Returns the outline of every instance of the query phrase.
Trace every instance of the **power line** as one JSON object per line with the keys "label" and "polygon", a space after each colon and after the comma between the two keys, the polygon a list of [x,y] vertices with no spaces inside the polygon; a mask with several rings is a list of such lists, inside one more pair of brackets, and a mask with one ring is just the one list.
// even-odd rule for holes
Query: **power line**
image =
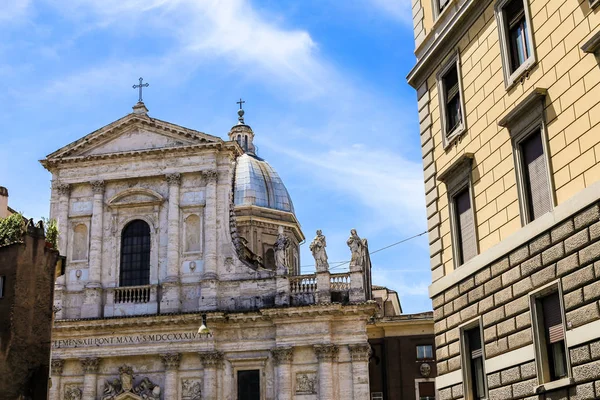
{"label": "power line", "polygon": [[[420,233],[383,247],[372,252],[370,252],[370,256],[377,253],[405,242],[421,236],[427,233],[427,231],[425,231]],[[329,268],[329,271],[330,270],[342,267],[346,264],[350,263],[350,259],[346,261],[341,261],[331,262],[330,265],[335,263],[335,266]],[[314,263],[313,265],[306,265],[300,267],[315,267]]]}

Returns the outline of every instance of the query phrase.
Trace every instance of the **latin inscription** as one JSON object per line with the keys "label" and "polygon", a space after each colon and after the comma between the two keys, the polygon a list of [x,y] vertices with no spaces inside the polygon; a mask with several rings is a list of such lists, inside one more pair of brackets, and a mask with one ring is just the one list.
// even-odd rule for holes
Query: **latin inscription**
{"label": "latin inscription", "polygon": [[61,348],[70,348],[90,346],[98,346],[132,344],[146,344],[166,342],[174,342],[189,341],[197,339],[201,336],[194,332],[188,332],[186,333],[170,333],[148,334],[124,336],[104,337],[65,339],[54,340],[52,343],[52,347],[56,349]]}

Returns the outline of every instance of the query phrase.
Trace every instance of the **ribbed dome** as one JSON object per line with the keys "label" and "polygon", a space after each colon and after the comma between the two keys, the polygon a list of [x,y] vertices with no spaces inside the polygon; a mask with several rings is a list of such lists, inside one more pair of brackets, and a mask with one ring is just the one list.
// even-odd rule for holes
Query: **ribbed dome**
{"label": "ribbed dome", "polygon": [[253,205],[290,212],[294,212],[292,201],[286,188],[276,171],[264,160],[252,154],[247,153],[240,156],[237,160],[235,175],[234,201],[235,205]]}

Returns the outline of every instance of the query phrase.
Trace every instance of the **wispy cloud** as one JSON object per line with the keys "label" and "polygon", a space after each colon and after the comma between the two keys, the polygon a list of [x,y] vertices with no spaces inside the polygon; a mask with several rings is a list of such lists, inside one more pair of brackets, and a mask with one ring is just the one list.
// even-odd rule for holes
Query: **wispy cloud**
{"label": "wispy cloud", "polygon": [[407,25],[407,26],[412,27],[412,9],[411,0],[368,0],[373,6],[377,7],[388,16],[400,21]]}
{"label": "wispy cloud", "polygon": [[9,0],[4,2],[0,8],[0,22],[3,24],[20,21],[26,16],[30,6],[30,0]]}

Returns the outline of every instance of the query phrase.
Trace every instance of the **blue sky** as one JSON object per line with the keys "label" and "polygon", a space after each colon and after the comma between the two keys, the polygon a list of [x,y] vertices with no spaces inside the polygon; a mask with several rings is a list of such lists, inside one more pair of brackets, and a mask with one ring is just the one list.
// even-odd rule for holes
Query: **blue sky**
{"label": "blue sky", "polygon": [[[347,260],[350,254],[345,242],[352,227],[368,239],[372,251],[426,230],[426,223],[415,92],[406,83],[404,78],[414,63],[414,44],[410,21],[410,0],[218,0],[11,0],[0,9],[0,184],[9,188],[11,206],[34,218],[48,215],[50,176],[37,161],[56,149],[129,113],[138,96],[131,87],[141,75],[151,84],[143,96],[151,116],[225,138],[229,129],[236,121],[236,100],[245,98],[246,122],[254,128],[259,154],[275,167],[290,191],[308,243],[318,228],[326,234],[330,262]],[[373,255],[373,281],[397,290],[406,313],[432,309],[426,292],[430,277],[426,235]],[[313,261],[306,243],[302,251],[303,272],[311,272]]]}

